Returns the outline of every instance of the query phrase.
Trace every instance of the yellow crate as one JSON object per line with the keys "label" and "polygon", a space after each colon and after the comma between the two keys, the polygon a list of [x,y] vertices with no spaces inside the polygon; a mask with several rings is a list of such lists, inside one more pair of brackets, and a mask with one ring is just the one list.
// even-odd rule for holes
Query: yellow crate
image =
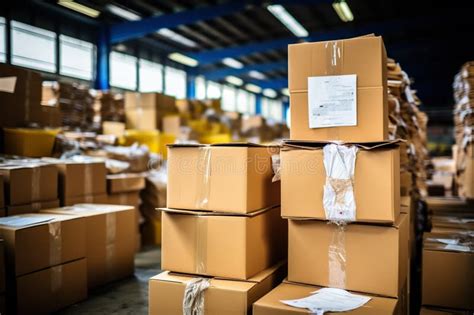
{"label": "yellow crate", "polygon": [[4,136],[5,154],[18,155],[30,157],[46,157],[51,156],[54,145],[56,135],[59,133],[60,129],[43,129],[21,128],[4,128]]}
{"label": "yellow crate", "polygon": [[158,130],[143,130],[129,129],[125,131],[125,145],[129,146],[135,143],[143,144],[148,146],[149,150],[154,153],[159,153],[160,145],[160,134]]}
{"label": "yellow crate", "polygon": [[167,159],[167,145],[175,143],[176,139],[176,136],[172,134],[162,133],[160,135],[160,154],[162,155],[163,159]]}
{"label": "yellow crate", "polygon": [[200,142],[204,144],[226,143],[231,142],[232,142],[232,138],[230,134],[228,133],[221,133],[223,134],[209,135],[205,135],[200,137]]}

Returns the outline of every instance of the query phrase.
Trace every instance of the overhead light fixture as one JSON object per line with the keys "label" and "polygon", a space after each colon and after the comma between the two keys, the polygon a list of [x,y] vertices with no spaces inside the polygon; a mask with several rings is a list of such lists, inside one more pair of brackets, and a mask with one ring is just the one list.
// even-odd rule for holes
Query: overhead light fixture
{"label": "overhead light fixture", "polygon": [[345,0],[335,0],[332,5],[334,9],[339,17],[343,22],[349,22],[354,20],[354,17],[351,10],[349,6]]}
{"label": "overhead light fixture", "polygon": [[196,67],[199,63],[197,60],[187,56],[180,53],[175,52],[168,55],[168,58],[176,62],[192,67]]}
{"label": "overhead light fixture", "polygon": [[275,90],[268,88],[267,88],[263,90],[263,95],[271,98],[275,98],[277,96],[277,92]]}
{"label": "overhead light fixture", "polygon": [[306,37],[309,35],[307,30],[281,5],[270,5],[266,7],[271,13],[297,37]]}
{"label": "overhead light fixture", "polygon": [[248,83],[250,84],[246,84],[245,87],[248,91],[255,93],[261,93],[262,89],[258,86],[253,84]]}
{"label": "overhead light fixture", "polygon": [[197,43],[183,36],[182,35],[167,28],[163,28],[159,30],[156,33],[176,42],[192,48],[197,47]]}
{"label": "overhead light fixture", "polygon": [[255,79],[262,80],[266,79],[266,76],[262,73],[258,71],[254,70],[250,70],[252,71],[249,71],[248,75],[253,78]]}
{"label": "overhead light fixture", "polygon": [[116,5],[112,4],[107,4],[105,8],[106,8],[106,10],[115,15],[127,20],[132,21],[140,20],[141,16],[138,14],[134,12],[125,9]]}
{"label": "overhead light fixture", "polygon": [[243,85],[243,80],[237,77],[233,76],[228,76],[225,78],[226,82],[227,82],[237,86],[239,86]]}
{"label": "overhead light fixture", "polygon": [[100,14],[100,11],[94,9],[89,7],[73,1],[74,0],[58,0],[58,4],[67,8],[75,11],[93,18],[97,18]]}
{"label": "overhead light fixture", "polygon": [[239,69],[243,68],[244,66],[241,62],[233,58],[231,58],[227,57],[222,60],[222,63],[227,66],[232,68]]}
{"label": "overhead light fixture", "polygon": [[289,89],[287,88],[283,88],[281,91],[282,94],[289,97],[290,96],[289,91]]}

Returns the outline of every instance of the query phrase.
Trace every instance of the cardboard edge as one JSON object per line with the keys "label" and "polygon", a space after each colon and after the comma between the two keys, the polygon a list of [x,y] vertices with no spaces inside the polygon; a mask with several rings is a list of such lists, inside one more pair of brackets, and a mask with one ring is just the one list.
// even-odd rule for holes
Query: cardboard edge
{"label": "cardboard edge", "polygon": [[237,213],[217,211],[201,210],[190,210],[184,209],[168,208],[164,207],[154,209],[158,212],[164,212],[171,213],[188,215],[203,216],[222,216],[245,217],[253,217],[265,212],[269,211],[275,208],[279,208],[281,205],[276,205],[261,209],[248,213]]}

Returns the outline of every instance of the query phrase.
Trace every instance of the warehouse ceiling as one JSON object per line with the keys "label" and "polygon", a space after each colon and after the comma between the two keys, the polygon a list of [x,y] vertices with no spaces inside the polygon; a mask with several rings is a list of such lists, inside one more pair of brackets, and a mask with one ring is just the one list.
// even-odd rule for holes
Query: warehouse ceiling
{"label": "warehouse ceiling", "polygon": [[[389,57],[395,58],[414,81],[414,85],[432,119],[444,120],[452,108],[452,78],[466,60],[474,60],[474,20],[471,16],[474,8],[474,1],[426,1],[382,0],[346,0],[354,16],[354,21],[344,22],[337,16],[330,0],[230,1],[203,1],[182,0],[176,1],[154,0],[75,0],[80,3],[100,11],[100,16],[95,19],[80,17],[83,22],[98,25],[109,25],[114,49],[129,50],[144,43],[164,55],[176,51],[200,61],[198,67],[188,69],[190,73],[205,75],[209,79],[222,82],[226,76],[233,75],[265,88],[280,90],[286,86],[287,68],[287,45],[294,42],[344,38],[371,33],[383,35]],[[308,37],[300,39],[293,34],[267,10],[267,4],[283,4],[286,9],[309,33]],[[58,13],[66,11],[73,12],[58,5],[56,0],[44,1],[26,1],[47,11]],[[221,61],[228,56],[243,64],[243,69],[233,69]],[[125,18],[110,8],[112,4],[133,14]],[[171,29],[173,36],[156,32],[156,27]],[[262,73],[265,77],[259,79],[250,75],[252,70]],[[184,41],[176,41],[176,36],[184,36]]]}

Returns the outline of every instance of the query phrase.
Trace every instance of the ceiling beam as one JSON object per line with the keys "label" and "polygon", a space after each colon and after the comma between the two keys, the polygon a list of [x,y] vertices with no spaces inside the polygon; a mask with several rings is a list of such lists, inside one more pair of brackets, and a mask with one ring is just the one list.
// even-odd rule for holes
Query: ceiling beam
{"label": "ceiling beam", "polygon": [[162,28],[173,28],[182,25],[192,24],[201,21],[207,20],[241,11],[246,7],[246,1],[232,1],[227,3],[216,5],[201,7],[196,9],[183,11],[146,18],[136,21],[129,21],[115,24],[110,27],[110,41],[113,44],[145,36],[154,32]]}
{"label": "ceiling beam", "polygon": [[205,72],[199,73],[203,75],[209,80],[218,80],[226,77],[231,75],[236,76],[244,75],[251,71],[257,71],[261,72],[270,71],[277,69],[286,68],[287,66],[287,61],[285,60],[283,61],[279,61],[275,62],[246,65],[242,68],[238,69],[228,67],[218,68],[218,69]]}

